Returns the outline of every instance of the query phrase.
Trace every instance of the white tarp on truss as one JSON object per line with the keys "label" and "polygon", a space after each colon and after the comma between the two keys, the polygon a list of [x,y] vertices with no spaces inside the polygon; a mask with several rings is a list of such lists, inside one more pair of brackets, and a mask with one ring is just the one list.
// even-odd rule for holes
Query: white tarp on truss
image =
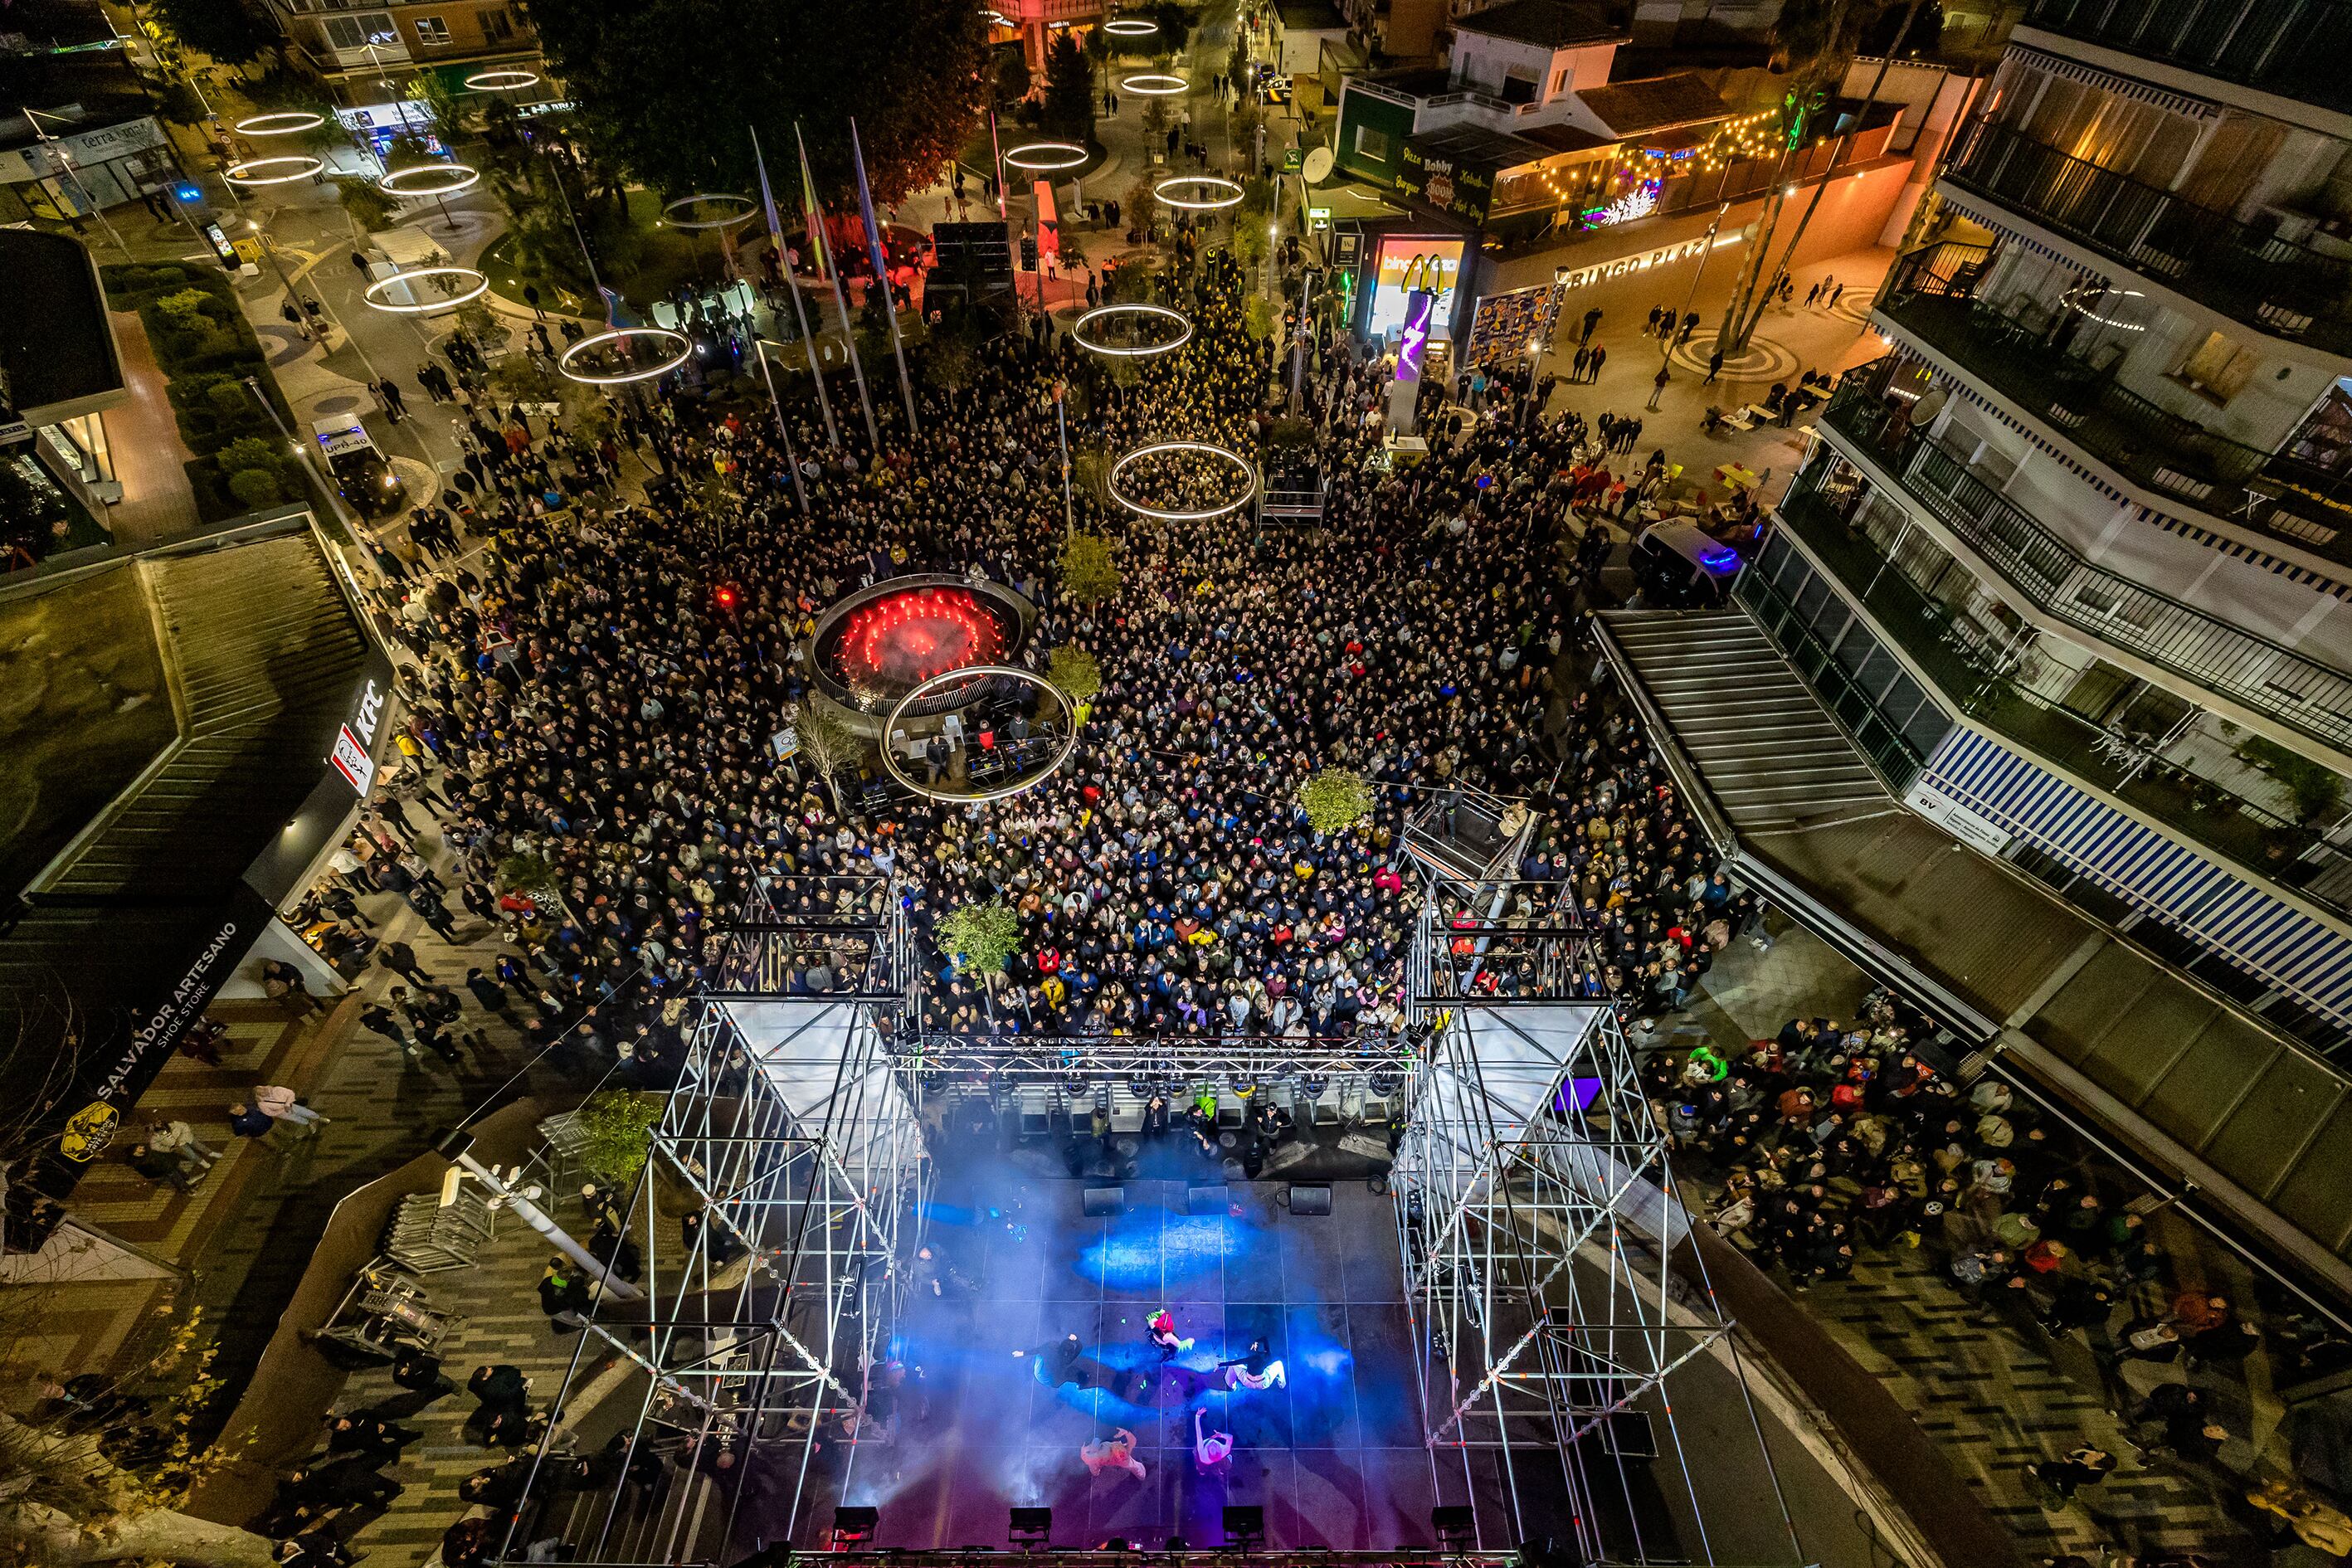
{"label": "white tarp on truss", "polygon": [[[870,1029],[858,1005],[814,998],[729,1000],[725,1005],[755,1065],[794,1117],[800,1135],[824,1138],[844,1169],[853,1176],[888,1172],[903,1139],[919,1136],[917,1121],[885,1054],[866,1049],[857,1035]],[[855,1056],[852,1069],[845,1070],[844,1058]]]}
{"label": "white tarp on truss", "polygon": [[[1437,1144],[1454,1144],[1446,1160],[1465,1189],[1479,1164],[1488,1128],[1498,1149],[1535,1141],[1531,1154],[1596,1206],[1607,1205],[1642,1235],[1672,1247],[1686,1237],[1689,1219],[1680,1205],[1604,1148],[1574,1142],[1572,1125],[1545,1114],[1564,1084],[1615,1077],[1607,1065],[1610,1053],[1597,1035],[1604,1006],[1588,1004],[1559,1004],[1496,1009],[1466,1009],[1447,1026],[1466,1032],[1475,1069],[1454,1066],[1464,1054],[1455,1049],[1440,1052],[1418,1131]],[[1447,1194],[1458,1202],[1466,1192]]]}

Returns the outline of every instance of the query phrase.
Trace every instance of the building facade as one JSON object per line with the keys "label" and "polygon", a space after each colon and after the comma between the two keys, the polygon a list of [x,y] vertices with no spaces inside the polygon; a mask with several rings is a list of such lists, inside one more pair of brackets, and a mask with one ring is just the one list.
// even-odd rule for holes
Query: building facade
{"label": "building facade", "polygon": [[296,62],[331,89],[351,129],[383,141],[406,128],[425,128],[431,121],[415,91],[420,78],[430,77],[463,102],[502,100],[525,108],[551,102],[562,96],[548,73],[525,9],[506,0],[415,0],[372,7],[338,6],[324,0],[270,0],[270,13],[288,39]]}
{"label": "building facade", "polygon": [[1739,597],[1901,797],[1967,843],[2002,858],[2285,1035],[2327,1055],[2352,1047],[2352,89],[2312,63],[2339,53],[2340,9],[2301,0],[2255,12],[2197,3],[2131,11],[2111,0],[2036,0],[1951,146],[1925,244],[1901,257],[1872,309],[1890,352],[1842,387]]}

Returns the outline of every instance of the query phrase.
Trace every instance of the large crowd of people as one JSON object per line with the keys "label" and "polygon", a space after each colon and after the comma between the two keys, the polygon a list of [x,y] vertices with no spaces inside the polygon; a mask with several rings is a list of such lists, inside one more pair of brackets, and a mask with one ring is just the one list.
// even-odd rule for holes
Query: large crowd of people
{"label": "large crowd of people", "polygon": [[[1329,482],[1318,531],[1233,514],[1174,524],[1130,517],[1082,489],[1077,524],[1112,540],[1123,581],[1108,601],[1079,605],[1059,590],[1055,563],[1066,530],[1055,398],[1081,451],[1196,439],[1258,458],[1275,432],[1272,351],[1245,331],[1236,270],[1220,251],[1185,277],[1180,298],[1196,328],[1183,350],[1119,373],[1045,322],[979,343],[966,385],[925,393],[919,435],[893,428],[876,456],[849,420],[837,450],[805,410],[794,433],[798,488],[772,421],[662,395],[617,400],[614,429],[593,439],[474,401],[459,419],[478,486],[457,516],[432,508],[408,552],[384,543],[383,627],[414,652],[404,749],[414,755],[320,896],[313,935],[346,961],[363,960],[373,938],[336,906],[390,879],[429,921],[447,918],[444,888],[417,860],[420,805],[461,854],[464,900],[525,942],[478,995],[512,984],[544,1039],[583,1056],[621,1046],[649,1078],[676,1047],[646,1002],[698,979],[710,935],[762,880],[774,913],[830,912],[861,875],[896,885],[929,970],[924,1026],[960,1033],[1345,1036],[1398,1026],[1404,951],[1418,911],[1398,834],[1415,805],[1480,787],[1533,806],[1536,825],[1519,873],[1537,885],[1506,918],[1532,918],[1534,895],[1581,910],[1595,936],[1585,987],[1643,1014],[1675,1005],[1741,915],[1640,736],[1553,679],[1607,547],[1601,442],[1580,416],[1535,420],[1532,397],[1445,427],[1426,465],[1376,469],[1383,372],[1328,338],[1307,382],[1317,456]],[[1036,789],[986,807],[826,785],[768,745],[810,697],[805,639],[824,605],[867,582],[910,572],[982,573],[1027,594],[1038,608],[1027,661],[1066,645],[1091,654],[1103,681],[1072,756]],[[1022,938],[1003,984],[987,987],[933,952],[933,926],[956,905],[998,899],[1016,910]],[[1373,784],[1374,811],[1344,832],[1314,833],[1295,797],[1308,774],[1338,764]],[[1164,510],[1209,510],[1231,492],[1230,466],[1181,458],[1129,478]],[[428,995],[411,994],[377,1032],[439,1049]],[[517,861],[543,867],[555,900],[499,897],[489,882]],[[494,542],[436,572],[460,532]],[[640,500],[611,483],[628,466],[646,469]]]}

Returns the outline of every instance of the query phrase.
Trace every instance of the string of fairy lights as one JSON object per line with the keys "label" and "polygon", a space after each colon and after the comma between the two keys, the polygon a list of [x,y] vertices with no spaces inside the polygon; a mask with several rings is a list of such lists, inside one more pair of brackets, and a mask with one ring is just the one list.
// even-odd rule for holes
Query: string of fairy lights
{"label": "string of fairy lights", "polygon": [[1589,223],[1627,222],[1654,209],[1665,181],[1717,173],[1736,163],[1779,154],[1784,137],[1783,108],[1776,105],[1722,121],[1700,144],[1678,149],[1620,146],[1611,158],[1539,166],[1533,174],[1556,206],[1578,206]]}

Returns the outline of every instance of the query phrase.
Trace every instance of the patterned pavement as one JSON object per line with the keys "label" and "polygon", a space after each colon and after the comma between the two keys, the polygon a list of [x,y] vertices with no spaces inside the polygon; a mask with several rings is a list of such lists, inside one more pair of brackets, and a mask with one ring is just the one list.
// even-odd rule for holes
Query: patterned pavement
{"label": "patterned pavement", "polygon": [[[2249,1475],[2293,1475],[2284,1421],[2260,1353],[2248,1362],[2245,1379],[2130,1362],[2123,1377],[2105,1369],[2098,1353],[2113,1348],[2107,1331],[2053,1342],[2025,1311],[2000,1305],[1968,1306],[1941,1272],[1937,1252],[1925,1248],[1864,1252],[1850,1280],[1817,1282],[1804,1297],[1806,1307],[1939,1445],[1992,1515],[2011,1528],[2032,1554],[2195,1552],[2220,1564],[2268,1563],[2234,1497]],[[1723,1047],[1772,1035],[1792,1016],[1853,1019],[1869,982],[1823,942],[1774,917],[1769,952],[1738,942],[1718,961],[1680,1017],[1664,1020],[1636,1045],[1685,1048],[1709,1037]],[[2127,1410],[2158,1382],[2187,1377],[2206,1390],[2211,1407],[2233,1435],[2212,1468],[2166,1458],[2137,1461],[2112,1409]],[[2222,1291],[2247,1315],[2258,1314],[2256,1288],[2241,1262],[2189,1224],[2162,1211],[2148,1219],[2172,1265],[2173,1285],[2144,1285],[2126,1293],[2115,1321],[2164,1310],[2174,1289],[2198,1285]],[[2116,1472],[2065,1505],[2034,1483],[2028,1468],[2087,1442],[2118,1456]],[[2127,1198],[2135,1192],[2116,1173],[2088,1167],[2101,1190]],[[1685,1181],[1695,1208],[1714,1194]]]}

